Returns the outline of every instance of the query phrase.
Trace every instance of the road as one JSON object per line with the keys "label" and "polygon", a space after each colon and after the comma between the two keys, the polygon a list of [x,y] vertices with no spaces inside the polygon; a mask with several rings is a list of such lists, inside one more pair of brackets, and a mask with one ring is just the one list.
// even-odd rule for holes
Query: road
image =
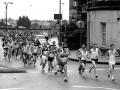
{"label": "road", "polygon": [[[17,61],[14,57],[13,57],[10,62],[4,60],[3,54],[4,53],[0,52],[0,57],[1,57],[0,61],[1,63],[6,65],[10,67],[22,68],[27,70],[28,73],[7,73],[9,74],[1,73],[0,76],[0,90],[120,90],[120,66],[118,65],[117,64],[116,68],[114,72],[114,75],[116,79],[115,83],[114,81],[113,83],[110,78],[107,77],[108,65],[97,65],[97,72],[99,76],[98,79],[95,79],[95,75],[94,75],[93,71],[90,73],[88,72],[90,67],[93,65],[91,64],[87,64],[86,70],[84,74],[84,76],[79,75],[78,70],[77,72],[78,66],[78,62],[70,61],[68,63],[68,82],[64,82],[63,80],[64,76],[62,74],[58,73],[58,75],[54,75],[54,70],[53,68],[53,72],[50,77],[48,74],[47,67],[46,65],[45,72],[41,72],[41,68],[39,64],[40,62],[39,58],[37,61],[36,67],[31,66],[27,65],[25,68],[22,61],[18,59]],[[0,51],[2,51],[2,48],[0,48]]]}

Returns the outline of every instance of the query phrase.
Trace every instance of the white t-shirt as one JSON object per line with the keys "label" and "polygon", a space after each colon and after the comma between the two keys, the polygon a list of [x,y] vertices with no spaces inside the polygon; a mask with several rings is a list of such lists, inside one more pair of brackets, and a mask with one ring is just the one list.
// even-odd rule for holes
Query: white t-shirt
{"label": "white t-shirt", "polygon": [[87,50],[86,52],[82,51],[81,51],[81,60],[86,60],[87,58],[88,54]]}
{"label": "white t-shirt", "polygon": [[91,58],[94,59],[98,59],[99,52],[98,54],[99,49],[97,47],[94,51],[94,49],[90,49],[91,51]]}
{"label": "white t-shirt", "polygon": [[108,51],[109,55],[109,63],[115,64],[115,54],[116,50],[111,51],[111,50]]}

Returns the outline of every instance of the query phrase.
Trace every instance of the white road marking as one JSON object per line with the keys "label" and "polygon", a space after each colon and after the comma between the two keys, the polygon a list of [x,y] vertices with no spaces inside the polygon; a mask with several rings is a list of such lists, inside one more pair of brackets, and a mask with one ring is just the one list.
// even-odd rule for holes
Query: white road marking
{"label": "white road marking", "polygon": [[[105,69],[97,69],[95,70],[102,71],[107,70]],[[116,68],[114,69],[119,70],[120,68]],[[84,71],[90,71],[88,69]]]}
{"label": "white road marking", "polygon": [[27,71],[27,73],[40,73],[40,71]]}
{"label": "white road marking", "polygon": [[9,88],[7,89],[0,89],[1,90],[20,90],[24,88]]}
{"label": "white road marking", "polygon": [[114,68],[116,69],[120,69],[120,68]]}
{"label": "white road marking", "polygon": [[119,89],[107,88],[103,87],[99,87],[87,86],[72,86],[75,88],[86,88],[91,89],[89,88],[94,89],[98,89],[111,90],[117,90]]}
{"label": "white road marking", "polygon": [[[35,73],[38,74],[36,73],[41,73],[41,71],[27,71],[27,73]],[[69,70],[67,71],[68,73],[73,72],[72,70]],[[52,71],[52,73],[55,73],[55,71]],[[47,72],[48,72],[48,71],[47,70]]]}

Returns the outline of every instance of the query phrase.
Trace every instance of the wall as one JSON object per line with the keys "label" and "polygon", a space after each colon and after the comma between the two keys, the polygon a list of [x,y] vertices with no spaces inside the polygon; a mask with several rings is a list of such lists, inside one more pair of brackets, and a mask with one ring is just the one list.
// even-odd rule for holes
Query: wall
{"label": "wall", "polygon": [[[120,16],[120,9],[119,11],[117,10],[97,10],[99,11],[95,10],[97,11],[88,11],[87,17],[87,21],[90,21],[90,44],[93,43],[97,43],[100,48],[102,45],[102,36],[101,23],[106,23],[106,48],[109,48],[110,44],[114,44],[118,50],[119,48],[120,50],[120,20],[117,20],[118,16],[119,14]],[[90,14],[90,18],[89,16]]]}

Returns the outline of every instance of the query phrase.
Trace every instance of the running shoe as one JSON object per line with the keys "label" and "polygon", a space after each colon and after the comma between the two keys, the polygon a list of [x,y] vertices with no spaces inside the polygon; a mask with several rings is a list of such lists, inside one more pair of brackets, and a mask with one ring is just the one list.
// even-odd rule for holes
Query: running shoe
{"label": "running shoe", "polygon": [[110,75],[107,71],[108,77],[109,79],[110,77]]}
{"label": "running shoe", "polygon": [[112,81],[115,81],[115,79],[112,75]]}
{"label": "running shoe", "polygon": [[98,78],[98,75],[96,75],[95,78]]}
{"label": "running shoe", "polygon": [[81,74],[81,69],[79,72],[80,76]]}
{"label": "running shoe", "polygon": [[112,80],[113,81],[115,81],[114,77]]}
{"label": "running shoe", "polygon": [[69,80],[65,79],[64,78],[64,82],[67,82]]}
{"label": "running shoe", "polygon": [[53,73],[56,75],[57,73],[58,72]]}

